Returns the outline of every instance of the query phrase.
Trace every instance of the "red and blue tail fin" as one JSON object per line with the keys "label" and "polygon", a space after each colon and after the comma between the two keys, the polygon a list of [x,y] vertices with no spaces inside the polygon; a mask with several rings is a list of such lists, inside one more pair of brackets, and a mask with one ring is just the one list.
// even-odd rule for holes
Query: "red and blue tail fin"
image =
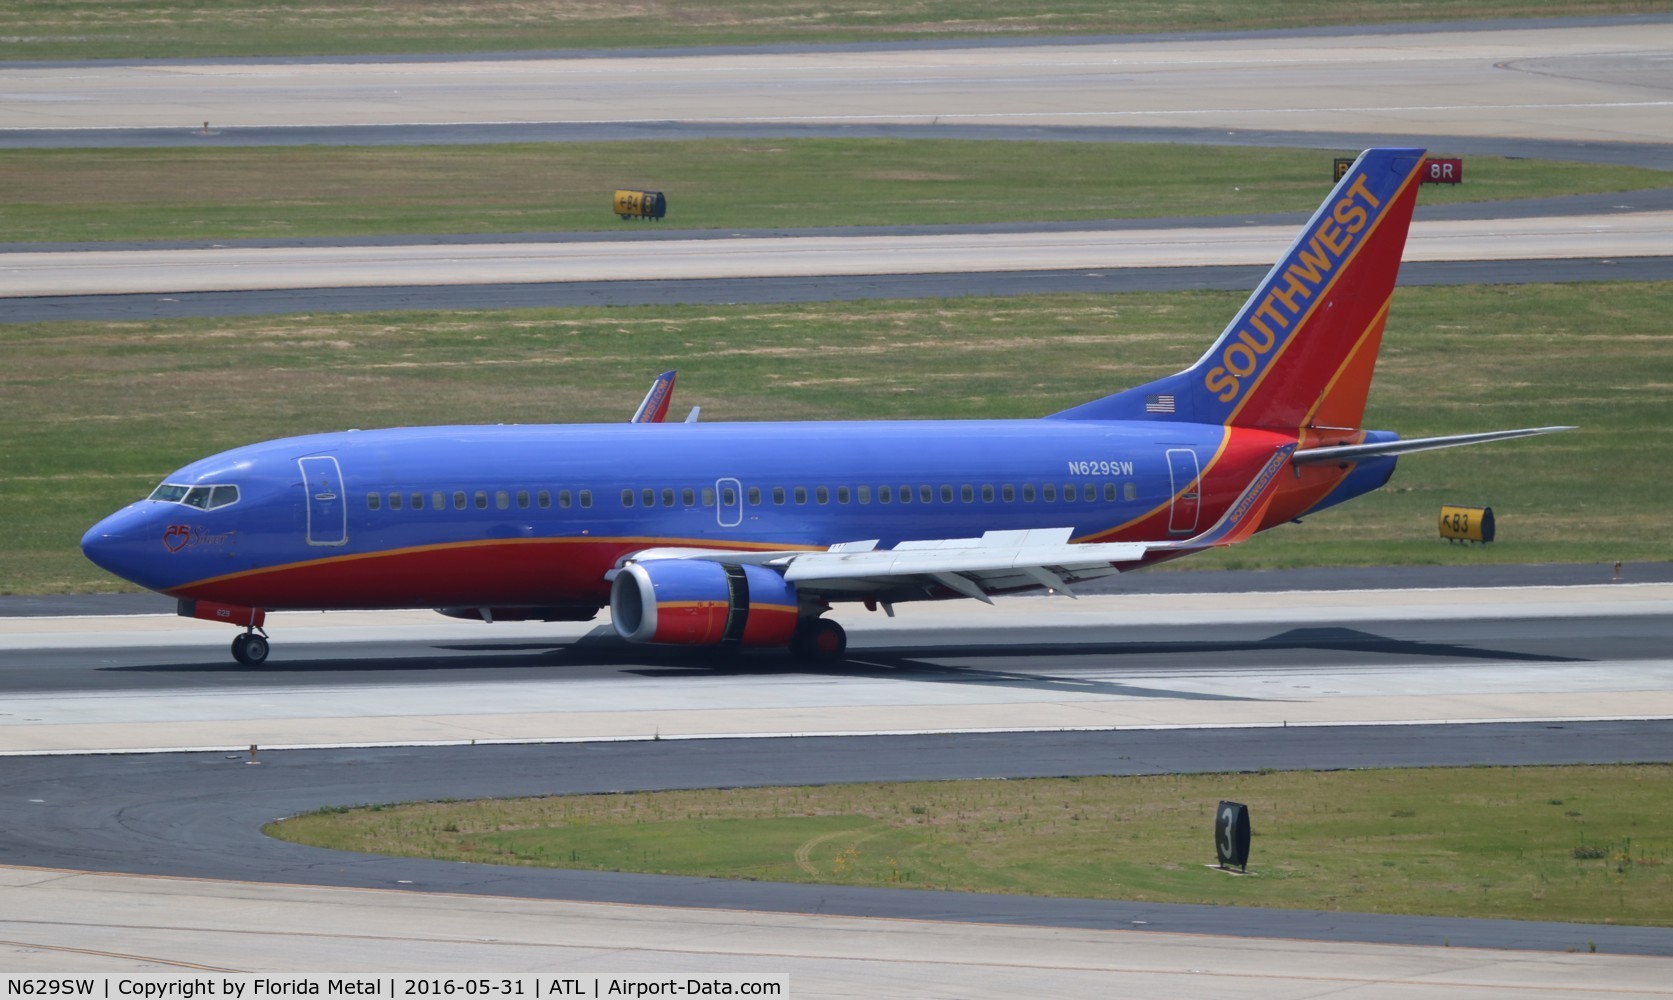
{"label": "red and blue tail fin", "polygon": [[629,423],[660,423],[664,421],[672,399],[672,394],[677,372],[671,369],[658,375],[634,415],[630,419]]}
{"label": "red and blue tail fin", "polygon": [[1373,148],[1361,154],[1210,349],[1189,370],[1052,415],[1061,420],[1172,420],[1294,431],[1309,427],[1342,429],[1359,427],[1415,201],[1423,149]]}

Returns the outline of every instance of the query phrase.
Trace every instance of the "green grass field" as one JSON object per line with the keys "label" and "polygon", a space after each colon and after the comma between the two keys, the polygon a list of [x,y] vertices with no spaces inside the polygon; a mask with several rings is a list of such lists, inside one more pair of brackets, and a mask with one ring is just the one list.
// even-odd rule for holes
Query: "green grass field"
{"label": "green grass field", "polygon": [[706,0],[589,4],[550,0],[364,0],[123,0],[17,0],[0,7],[0,59],[140,58],[320,54],[369,54],[866,41],[908,39],[1214,30],[1667,11],[1668,3],[1649,0],[1408,0],[1395,4],[1361,0],[1294,0],[1279,6],[1244,0],[1199,0],[1190,4],[1116,4],[1086,0],[1045,0],[1022,7],[999,0],[911,0],[890,4],[834,0]]}
{"label": "green grass field", "polygon": [[[326,811],[271,824],[266,832],[290,840],[343,850],[503,864],[752,879],[1169,902],[1673,926],[1673,809],[1664,793],[1673,767],[1633,766],[1300,772],[730,789],[423,804]],[[1213,814],[1220,798],[1248,803],[1254,829],[1249,878],[1213,871]]]}
{"label": "green grass field", "polygon": [[[80,557],[78,538],[97,518],[145,494],[174,468],[220,449],[294,433],[423,423],[620,421],[627,418],[656,371],[680,369],[675,415],[699,403],[708,420],[1034,417],[1178,370],[1195,360],[1241,302],[1241,293],[1205,292],[840,303],[292,316],[218,320],[0,325],[0,488],[10,512],[9,544],[0,555],[0,593],[130,590]],[[1396,294],[1366,420],[1409,436],[1574,423],[1581,430],[1544,438],[1406,457],[1388,488],[1295,526],[1277,528],[1224,553],[1187,560],[1188,568],[1673,559],[1665,521],[1666,468],[1673,467],[1673,426],[1665,411],[1673,374],[1673,334],[1665,320],[1673,284],[1632,283],[1400,289]],[[1437,541],[1435,520],[1442,502],[1482,503],[1495,508],[1501,541],[1475,549]]]}
{"label": "green grass field", "polygon": [[[621,221],[610,209],[612,192],[621,187],[663,190],[670,204],[666,227],[703,229],[1108,219],[1312,211],[1330,184],[1331,152],[1108,143],[813,139],[761,141],[726,140],[417,147],[290,147],[239,149],[0,150],[7,195],[0,203],[0,242],[258,238],[645,229],[658,223]],[[1622,167],[1471,156],[1463,186],[1425,186],[1421,200],[1430,204],[1656,188],[1673,182],[1668,172]]]}

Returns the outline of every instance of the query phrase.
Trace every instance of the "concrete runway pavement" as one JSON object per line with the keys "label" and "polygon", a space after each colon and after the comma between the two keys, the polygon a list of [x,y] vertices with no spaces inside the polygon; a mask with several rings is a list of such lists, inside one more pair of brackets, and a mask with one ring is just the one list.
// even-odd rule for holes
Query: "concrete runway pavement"
{"label": "concrete runway pavement", "polygon": [[1337,132],[1375,127],[1385,135],[1499,137],[1609,143],[1673,143],[1673,91],[1666,68],[1673,42],[1673,19],[1664,15],[1527,26],[1320,33],[938,48],[823,48],[815,50],[501,60],[169,62],[0,67],[0,130],[65,130],[293,127],[470,123],[636,124],[641,123],[783,124],[1116,125],[1160,128]]}
{"label": "concrete runway pavement", "polygon": [[[1068,231],[909,236],[842,236],[638,241],[314,247],[232,247],[194,249],[0,253],[0,297],[197,292],[296,288],[717,279],[841,275],[1260,265],[1276,260],[1296,234],[1292,226],[1259,226],[1235,229]],[[1404,259],[1427,261],[1661,257],[1673,246],[1673,211],[1636,214],[1418,222],[1413,224]]]}
{"label": "concrete runway pavement", "polygon": [[270,615],[275,654],[261,669],[237,668],[225,650],[234,630],[170,616],[0,619],[1,681],[10,696],[0,711],[0,750],[9,753],[349,745],[900,733],[1673,717],[1673,584],[1624,585],[1499,590],[1167,595],[1003,599],[993,608],[961,602],[901,606],[895,619],[844,607],[836,616],[851,631],[850,653],[845,663],[818,668],[772,652],[746,655],[627,646],[593,623],[461,623],[426,612]]}
{"label": "concrete runway pavement", "polygon": [[[1240,940],[1148,931],[1140,924],[1121,930],[1042,928],[660,907],[246,884],[88,874],[0,867],[0,889],[11,903],[0,919],[0,961],[11,974],[82,972],[165,972],[185,969],[482,972],[489,970],[788,974],[793,997],[932,997],[1105,996],[1271,998],[1315,998],[1325,994],[1412,1000],[1466,996],[1492,1000],[1556,997],[1671,997],[1664,958],[1578,952],[1524,953],[1485,949],[1259,939]],[[137,904],[151,898],[179,913],[165,925],[144,920]]]}

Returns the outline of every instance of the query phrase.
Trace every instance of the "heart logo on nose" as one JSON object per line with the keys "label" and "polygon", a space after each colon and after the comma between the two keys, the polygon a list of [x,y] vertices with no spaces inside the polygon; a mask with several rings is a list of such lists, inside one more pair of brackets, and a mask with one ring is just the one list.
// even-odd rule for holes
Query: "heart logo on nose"
{"label": "heart logo on nose", "polygon": [[188,525],[170,525],[163,534],[163,544],[172,552],[177,552],[190,541],[190,529]]}

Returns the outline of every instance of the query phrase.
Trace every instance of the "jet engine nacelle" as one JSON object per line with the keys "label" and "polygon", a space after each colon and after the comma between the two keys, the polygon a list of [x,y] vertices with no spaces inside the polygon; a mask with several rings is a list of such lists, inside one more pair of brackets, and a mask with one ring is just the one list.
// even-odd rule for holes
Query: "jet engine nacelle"
{"label": "jet engine nacelle", "polygon": [[691,645],[734,644],[748,646],[788,646],[797,626],[798,604],[795,587],[770,568],[699,560],[665,559],[630,564],[620,571],[612,583],[611,612],[616,633],[631,642]]}

